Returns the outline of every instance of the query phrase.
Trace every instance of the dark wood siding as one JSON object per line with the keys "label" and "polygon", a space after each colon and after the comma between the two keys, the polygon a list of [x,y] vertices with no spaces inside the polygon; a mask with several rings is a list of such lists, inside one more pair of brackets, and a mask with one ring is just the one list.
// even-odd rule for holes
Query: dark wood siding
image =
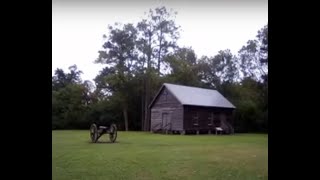
{"label": "dark wood siding", "polygon": [[171,129],[174,130],[183,130],[183,107],[177,99],[165,88],[163,88],[159,95],[151,108],[151,129],[157,129],[161,128],[162,118],[163,113],[168,113],[168,118],[170,119],[171,123]]}
{"label": "dark wood siding", "polygon": [[232,132],[233,118],[232,114],[234,109],[227,108],[207,107],[185,105],[181,105],[180,103],[171,92],[164,87],[160,92],[158,96],[155,100],[151,108],[151,130],[155,130],[163,128],[166,125],[170,124],[170,128],[164,128],[169,129],[176,131],[187,130],[214,130],[217,126],[221,127],[228,133]]}
{"label": "dark wood siding", "polygon": [[[226,129],[229,133],[230,129],[228,123],[232,126],[232,113],[233,109],[222,108],[210,107],[188,106],[184,106],[184,130],[212,130],[217,126],[217,122],[215,121],[220,121],[219,126],[220,126],[224,129]],[[196,113],[198,117],[194,118],[195,114]],[[213,119],[211,122],[212,115],[213,113]],[[229,120],[229,122],[226,121]]]}

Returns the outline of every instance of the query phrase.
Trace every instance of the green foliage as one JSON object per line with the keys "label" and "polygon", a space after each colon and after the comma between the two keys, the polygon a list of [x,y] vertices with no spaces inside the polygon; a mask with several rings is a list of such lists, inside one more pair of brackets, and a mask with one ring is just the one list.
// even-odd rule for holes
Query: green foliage
{"label": "green foliage", "polygon": [[166,61],[168,63],[171,70],[169,74],[166,77],[167,82],[185,85],[194,86],[200,86],[201,82],[200,83],[199,70],[200,66],[198,64],[196,60],[196,55],[193,49],[189,48],[179,48],[174,54],[167,56]]}
{"label": "green foliage", "polygon": [[119,121],[122,114],[121,113],[121,109],[115,105],[114,105],[112,100],[108,99],[104,99],[106,100],[103,100],[91,105],[86,115],[86,119],[89,124],[91,124],[94,122],[98,123],[99,124],[109,124],[114,123],[119,124]]}
{"label": "green foliage", "polygon": [[74,65],[69,68],[70,72],[66,73],[61,69],[57,69],[55,72],[55,76],[52,77],[53,81],[52,82],[52,129],[70,129],[79,128],[81,129],[89,127],[89,123],[86,117],[91,105],[97,101],[94,93],[92,93],[93,87],[92,83],[90,81],[86,81],[82,82],[80,76],[82,71],[78,71],[76,66]]}
{"label": "green foliage", "polygon": [[253,40],[249,40],[246,45],[241,48],[239,52],[239,66],[240,64],[239,70],[244,78],[249,77],[253,78],[258,81],[262,80],[268,76],[268,27],[267,25],[258,31],[257,39]]}
{"label": "green foliage", "polygon": [[247,78],[240,83],[224,83],[221,87],[220,92],[226,96],[237,108],[234,123],[235,121],[235,128],[236,132],[267,132],[267,114],[268,109],[265,101],[265,97],[263,95],[264,91],[263,88],[263,84],[254,80],[255,79]]}
{"label": "green foliage", "polygon": [[52,123],[53,129],[70,128],[76,127],[79,128],[83,128],[87,127],[85,121],[86,120],[82,117],[84,116],[87,109],[86,103],[83,98],[84,88],[82,85],[78,84],[69,84],[67,86],[56,91],[53,91],[52,96]]}
{"label": "green foliage", "polygon": [[208,57],[204,56],[199,60],[199,64],[202,77],[202,80],[208,84],[216,88],[220,87],[222,83],[227,82],[233,83],[234,82],[238,79],[239,79],[239,73],[237,69],[237,66],[236,57],[232,55],[229,49],[223,51],[219,51],[218,54],[213,57]]}
{"label": "green foliage", "polygon": [[137,24],[137,28],[140,34],[139,39],[139,48],[142,54],[147,57],[147,67],[149,68],[154,67],[157,71],[159,75],[161,71],[161,64],[163,64],[163,59],[172,51],[177,47],[177,41],[180,35],[180,27],[176,25],[174,20],[176,12],[166,10],[166,7],[159,7],[154,9],[150,9],[148,16]]}
{"label": "green foliage", "polygon": [[71,66],[66,74],[62,69],[57,69],[52,79],[52,129],[88,128],[91,122],[98,121],[104,123],[117,122],[119,129],[142,130],[147,130],[150,125],[148,106],[163,83],[170,83],[215,89],[219,91],[237,107],[234,120],[236,132],[268,131],[268,24],[259,30],[255,39],[248,41],[246,45],[241,48],[238,54],[233,54],[228,49],[219,51],[216,55],[211,57],[205,56],[198,58],[196,54],[192,48],[177,46],[180,28],[175,23],[173,11],[168,11],[164,6],[149,11],[148,17],[135,24],[121,24],[117,23],[113,26],[109,26],[108,33],[104,35],[105,41],[95,62],[106,65],[98,74],[94,80],[94,84],[89,81],[82,81],[80,77],[82,73],[75,65]]}

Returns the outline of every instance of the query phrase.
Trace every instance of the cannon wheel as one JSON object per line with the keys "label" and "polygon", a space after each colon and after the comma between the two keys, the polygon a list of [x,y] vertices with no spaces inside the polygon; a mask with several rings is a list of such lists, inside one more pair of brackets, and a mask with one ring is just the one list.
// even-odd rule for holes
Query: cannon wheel
{"label": "cannon wheel", "polygon": [[114,143],[117,137],[117,128],[115,124],[112,124],[110,127],[110,129],[109,138],[112,143]]}
{"label": "cannon wheel", "polygon": [[96,143],[98,139],[98,132],[96,124],[92,124],[90,128],[90,133],[91,141],[94,143]]}

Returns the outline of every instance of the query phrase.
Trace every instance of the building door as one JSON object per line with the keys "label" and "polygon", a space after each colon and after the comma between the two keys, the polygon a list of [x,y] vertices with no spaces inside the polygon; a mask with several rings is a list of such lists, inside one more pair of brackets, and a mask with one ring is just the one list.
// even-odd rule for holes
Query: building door
{"label": "building door", "polygon": [[169,129],[170,125],[168,124],[171,123],[169,116],[169,113],[165,112],[166,113],[162,113],[162,129]]}

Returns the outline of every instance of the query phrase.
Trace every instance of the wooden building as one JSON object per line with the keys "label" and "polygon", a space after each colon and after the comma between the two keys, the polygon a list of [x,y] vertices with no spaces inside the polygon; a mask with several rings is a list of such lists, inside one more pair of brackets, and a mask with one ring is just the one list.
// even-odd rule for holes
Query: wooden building
{"label": "wooden building", "polygon": [[151,113],[151,131],[154,132],[179,133],[183,134],[188,133],[217,133],[219,132],[227,134],[233,133],[233,114],[235,106],[232,104],[223,96],[219,92],[215,90],[193,87],[164,83],[149,106]]}

